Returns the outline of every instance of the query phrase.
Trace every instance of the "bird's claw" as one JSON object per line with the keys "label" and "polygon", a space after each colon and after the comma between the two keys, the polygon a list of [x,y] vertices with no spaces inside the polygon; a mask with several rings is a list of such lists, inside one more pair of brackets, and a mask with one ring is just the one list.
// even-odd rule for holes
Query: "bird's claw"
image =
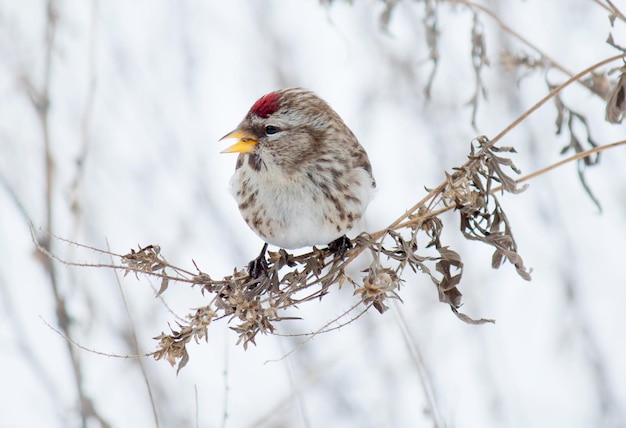
{"label": "bird's claw", "polygon": [[343,261],[345,255],[347,251],[353,247],[353,245],[351,241],[346,235],[342,235],[342,236],[328,244],[328,249],[331,253],[339,255]]}
{"label": "bird's claw", "polygon": [[249,275],[251,279],[256,279],[264,275],[267,275],[268,271],[268,265],[264,254],[263,254],[249,262],[247,269]]}
{"label": "bird's claw", "polygon": [[247,268],[250,279],[256,279],[263,275],[267,276],[268,272],[268,265],[266,260],[265,255],[268,245],[269,244],[265,243],[258,257],[249,262]]}

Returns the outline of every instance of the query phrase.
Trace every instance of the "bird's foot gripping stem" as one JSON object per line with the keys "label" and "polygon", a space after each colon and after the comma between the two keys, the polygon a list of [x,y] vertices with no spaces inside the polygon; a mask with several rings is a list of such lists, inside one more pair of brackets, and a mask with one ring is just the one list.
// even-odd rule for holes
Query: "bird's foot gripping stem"
{"label": "bird's foot gripping stem", "polygon": [[268,265],[265,256],[266,251],[268,247],[268,243],[265,243],[258,257],[249,262],[248,267],[247,267],[250,278],[256,279],[263,275],[267,275],[268,271]]}
{"label": "bird's foot gripping stem", "polygon": [[342,236],[328,244],[328,250],[333,254],[337,254],[343,259],[347,251],[353,247],[353,245],[351,241],[346,235],[342,235]]}

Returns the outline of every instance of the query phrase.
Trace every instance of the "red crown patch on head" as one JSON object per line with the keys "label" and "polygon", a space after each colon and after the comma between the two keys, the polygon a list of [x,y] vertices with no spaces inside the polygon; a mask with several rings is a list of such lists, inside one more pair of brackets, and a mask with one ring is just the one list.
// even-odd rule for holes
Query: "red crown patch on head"
{"label": "red crown patch on head", "polygon": [[258,99],[253,105],[250,110],[250,113],[262,118],[266,118],[275,112],[279,107],[279,97],[276,92],[272,92],[265,95]]}

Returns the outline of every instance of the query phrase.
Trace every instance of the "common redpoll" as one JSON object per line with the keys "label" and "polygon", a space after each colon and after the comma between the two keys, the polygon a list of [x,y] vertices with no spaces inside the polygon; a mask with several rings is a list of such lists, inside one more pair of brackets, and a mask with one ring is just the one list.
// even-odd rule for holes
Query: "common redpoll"
{"label": "common redpoll", "polygon": [[239,152],[234,175],[231,180],[232,193],[248,226],[267,243],[288,249],[292,249],[321,244],[328,244],[344,253],[351,244],[345,235],[362,216],[373,195],[375,183],[367,154],[354,135],[339,116],[327,103],[312,92],[301,88],[288,88],[272,92],[257,100],[237,128],[221,139],[234,138],[238,141],[222,152]]}

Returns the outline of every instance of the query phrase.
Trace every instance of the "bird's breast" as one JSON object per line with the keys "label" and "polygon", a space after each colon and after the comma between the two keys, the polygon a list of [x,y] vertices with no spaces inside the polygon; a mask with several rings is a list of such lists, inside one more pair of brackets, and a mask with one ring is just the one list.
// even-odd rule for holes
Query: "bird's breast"
{"label": "bird's breast", "polygon": [[371,179],[365,171],[360,169],[342,174],[343,182],[337,182],[337,173],[320,174],[309,171],[298,171],[285,174],[282,169],[264,165],[261,169],[252,167],[249,160],[236,170],[231,180],[232,193],[247,224],[265,241],[277,246],[290,249],[316,245],[324,245],[346,233],[362,215],[371,197]]}

